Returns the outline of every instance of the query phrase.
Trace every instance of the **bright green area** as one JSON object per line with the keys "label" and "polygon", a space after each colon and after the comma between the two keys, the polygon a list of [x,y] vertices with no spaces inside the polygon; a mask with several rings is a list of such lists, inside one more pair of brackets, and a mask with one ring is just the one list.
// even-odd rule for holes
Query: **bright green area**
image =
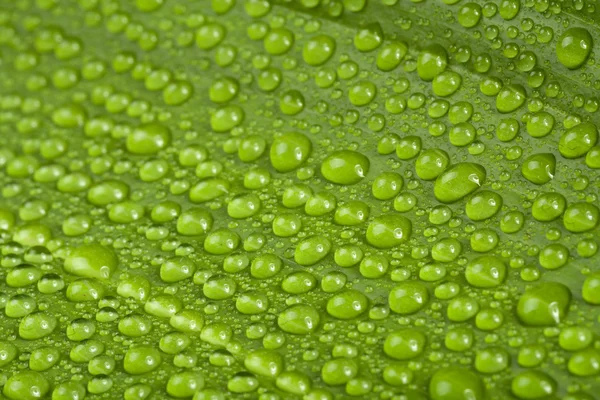
{"label": "bright green area", "polygon": [[598,7],[594,2],[415,0],[4,0],[0,8],[0,400],[189,399],[329,400],[338,399],[426,400],[600,400],[599,143]]}

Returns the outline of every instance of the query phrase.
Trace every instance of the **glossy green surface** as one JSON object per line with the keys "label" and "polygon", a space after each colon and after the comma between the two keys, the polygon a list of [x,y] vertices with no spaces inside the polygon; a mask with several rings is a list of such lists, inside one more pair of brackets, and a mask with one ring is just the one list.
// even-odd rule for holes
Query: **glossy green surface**
{"label": "glossy green surface", "polygon": [[481,0],[4,0],[0,6],[0,400],[157,399],[364,400],[600,400],[599,143],[597,47],[600,30],[599,6],[593,1]]}

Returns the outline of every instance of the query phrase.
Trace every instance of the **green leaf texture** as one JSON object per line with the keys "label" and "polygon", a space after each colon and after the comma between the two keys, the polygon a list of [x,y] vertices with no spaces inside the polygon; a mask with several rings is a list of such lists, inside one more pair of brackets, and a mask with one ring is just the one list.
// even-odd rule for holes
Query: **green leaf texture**
{"label": "green leaf texture", "polygon": [[295,400],[363,399],[416,400],[596,400],[600,389],[600,239],[598,117],[600,80],[595,51],[600,43],[600,12],[594,0],[424,0],[3,0],[0,13],[0,400],[149,399],[224,399]]}

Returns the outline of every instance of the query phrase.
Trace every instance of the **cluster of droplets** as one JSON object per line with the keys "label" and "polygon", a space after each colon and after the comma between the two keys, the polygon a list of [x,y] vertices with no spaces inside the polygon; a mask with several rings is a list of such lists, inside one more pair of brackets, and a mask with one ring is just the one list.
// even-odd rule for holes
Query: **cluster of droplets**
{"label": "cluster of droplets", "polygon": [[477,400],[491,398],[590,400],[598,389],[600,342],[597,336],[600,276],[596,268],[600,209],[596,206],[600,149],[594,115],[599,106],[592,90],[600,87],[594,76],[595,5],[576,1],[571,5],[542,1],[459,2],[401,4],[395,0],[304,0],[290,3],[267,0],[215,0],[195,4],[165,0],[80,0],[69,7],[56,0],[22,0],[0,10],[0,39],[3,92],[0,96],[0,310],[0,386],[9,400],[74,400],[96,395],[136,400],[171,397],[197,400],[237,398],[326,400],[345,396],[379,399]]}

